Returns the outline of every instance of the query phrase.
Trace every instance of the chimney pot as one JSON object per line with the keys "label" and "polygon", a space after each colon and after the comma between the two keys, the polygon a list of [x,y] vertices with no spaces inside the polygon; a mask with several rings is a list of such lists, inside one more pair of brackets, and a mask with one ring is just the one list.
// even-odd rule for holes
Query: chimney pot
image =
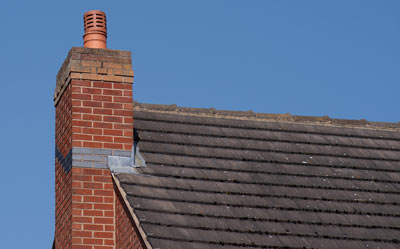
{"label": "chimney pot", "polygon": [[85,33],[83,36],[84,43],[84,47],[91,48],[106,48],[107,33],[107,29],[106,16],[104,12],[97,10],[92,10],[84,13],[84,27]]}

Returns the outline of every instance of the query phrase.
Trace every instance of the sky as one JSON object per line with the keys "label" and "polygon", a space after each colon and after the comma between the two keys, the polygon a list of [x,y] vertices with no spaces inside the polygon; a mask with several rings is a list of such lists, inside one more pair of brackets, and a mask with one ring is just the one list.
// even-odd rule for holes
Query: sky
{"label": "sky", "polygon": [[0,125],[2,178],[0,182],[0,235],[2,248],[51,248],[54,236],[54,116],[53,98],[57,72],[71,47],[82,46],[83,24],[83,12],[98,9],[106,12],[108,21],[108,48],[132,51],[134,75],[134,99],[138,102],[222,109],[315,116],[325,116],[348,119],[366,119],[370,121],[400,122],[400,28],[399,1],[340,0],[330,1],[213,0],[189,1],[162,0],[142,1],[74,1],[38,1],[3,1],[0,8],[0,102],[1,120]]}

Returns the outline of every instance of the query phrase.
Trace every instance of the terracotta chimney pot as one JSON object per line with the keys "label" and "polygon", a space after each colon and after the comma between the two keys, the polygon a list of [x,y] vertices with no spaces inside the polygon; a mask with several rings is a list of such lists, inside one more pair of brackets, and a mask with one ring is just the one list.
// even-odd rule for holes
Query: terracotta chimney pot
{"label": "terracotta chimney pot", "polygon": [[97,10],[92,10],[84,13],[84,26],[85,34],[83,35],[84,43],[84,47],[91,48],[106,48],[107,33],[107,29],[106,16],[104,12]]}

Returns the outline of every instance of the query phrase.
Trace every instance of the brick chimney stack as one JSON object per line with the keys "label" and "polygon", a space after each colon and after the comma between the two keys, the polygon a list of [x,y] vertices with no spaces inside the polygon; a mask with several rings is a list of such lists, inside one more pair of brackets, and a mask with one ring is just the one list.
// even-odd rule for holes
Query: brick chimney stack
{"label": "brick chimney stack", "polygon": [[[130,156],[133,140],[133,117],[132,112],[133,106],[132,93],[133,73],[130,52],[105,49],[106,26],[104,12],[94,11],[85,13],[85,47],[73,47],[70,51],[57,75],[57,80],[54,98],[54,102],[56,110],[56,156],[55,160],[56,182],[56,213],[55,248],[90,249],[115,249],[115,212],[116,200],[111,175],[107,165],[107,159],[108,155]],[[103,12],[103,28],[92,30],[88,23],[90,16],[95,19],[100,17]]]}

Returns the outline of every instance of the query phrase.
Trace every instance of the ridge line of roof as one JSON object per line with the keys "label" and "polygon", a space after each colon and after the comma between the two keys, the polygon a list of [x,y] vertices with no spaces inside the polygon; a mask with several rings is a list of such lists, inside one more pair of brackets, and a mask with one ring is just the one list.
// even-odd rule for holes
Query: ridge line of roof
{"label": "ridge line of roof", "polygon": [[203,108],[181,107],[174,104],[170,105],[156,104],[142,103],[135,101],[133,103],[133,109],[139,111],[144,111],[162,113],[180,115],[185,115],[203,117],[208,117],[226,119],[246,120],[290,123],[336,127],[359,128],[364,129],[396,131],[400,131],[400,122],[379,122],[369,121],[365,119],[358,120],[330,118],[329,116],[307,116],[293,115],[289,113],[283,114],[262,113],[258,113],[251,110],[247,111],[218,110],[214,108]]}

